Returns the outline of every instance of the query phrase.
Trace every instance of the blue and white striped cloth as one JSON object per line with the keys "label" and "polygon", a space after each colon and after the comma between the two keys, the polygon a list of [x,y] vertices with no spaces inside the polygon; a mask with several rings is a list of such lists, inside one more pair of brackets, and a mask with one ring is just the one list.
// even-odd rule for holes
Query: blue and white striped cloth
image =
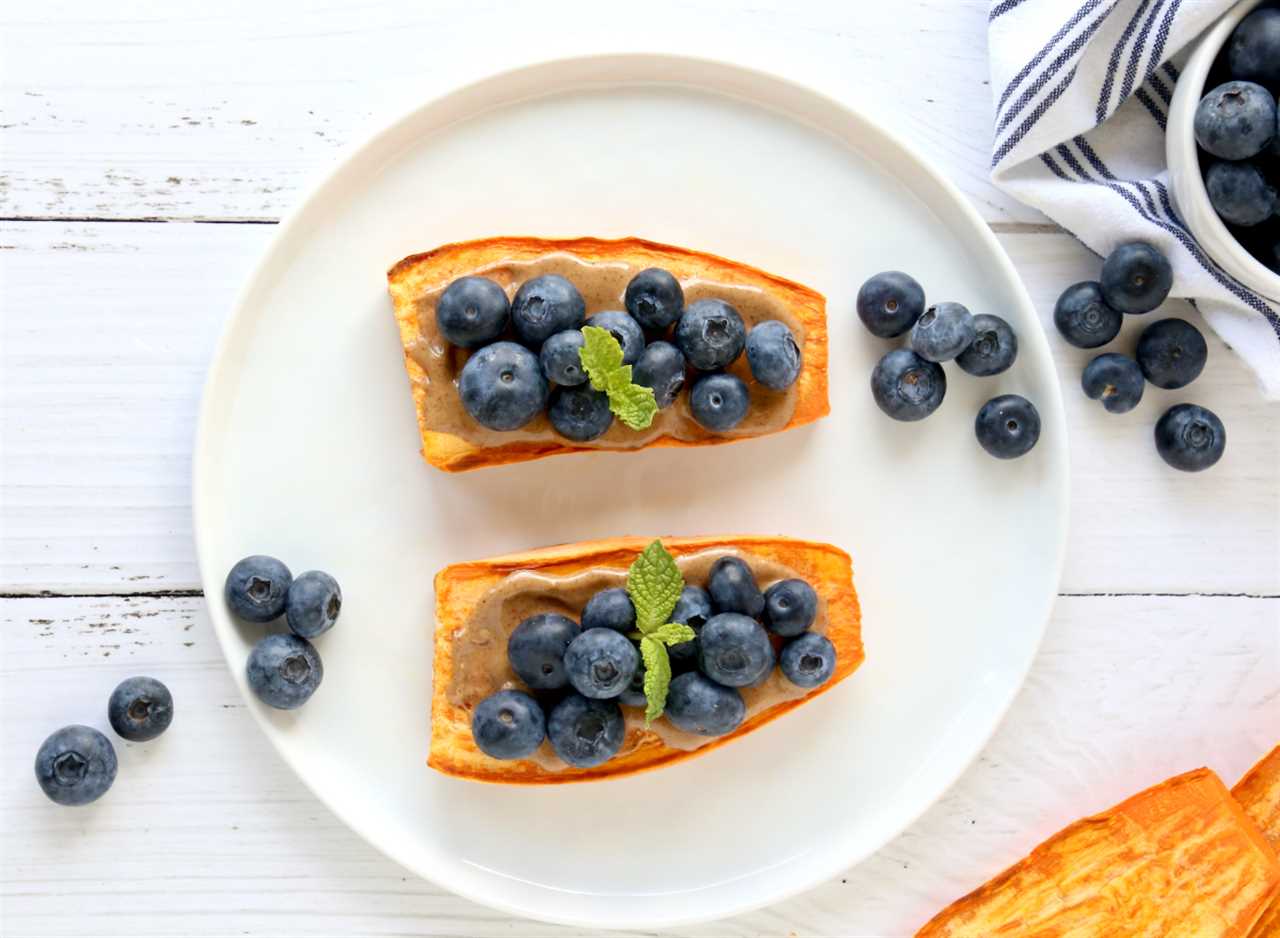
{"label": "blue and white striped cloth", "polygon": [[1209,325],[1256,371],[1268,398],[1280,399],[1280,306],[1247,289],[1218,267],[1201,249],[1174,210],[1169,192],[1164,142],[1166,116],[1184,47],[1233,4],[1228,0],[993,0],[989,16],[989,47],[996,112],[992,165],[994,182],[1017,199],[1042,211],[1102,256],[1121,241],[1140,239],[1156,244],[1170,257],[1175,273],[1173,295],[1191,299]]}

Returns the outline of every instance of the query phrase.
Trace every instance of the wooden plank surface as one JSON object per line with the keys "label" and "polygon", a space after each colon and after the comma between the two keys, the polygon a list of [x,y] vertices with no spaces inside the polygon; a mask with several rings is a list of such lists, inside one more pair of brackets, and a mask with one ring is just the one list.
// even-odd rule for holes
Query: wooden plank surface
{"label": "wooden plank surface", "polygon": [[338,149],[424,99],[497,69],[565,55],[659,49],[768,67],[785,51],[786,72],[883,117],[950,175],[993,222],[1043,222],[1044,217],[997,192],[986,179],[990,109],[985,37],[985,4],[978,0],[903,0],[891,4],[769,1],[727,4],[713,0],[659,0],[645,4],[643,15],[617,16],[586,0],[519,5],[491,0],[345,5],[269,4],[235,0],[175,15],[170,7],[134,1],[106,12],[81,2],[8,7],[0,18],[6,64],[3,70],[5,159],[0,175],[0,217],[158,217],[275,218],[292,205],[309,179],[330,165]]}
{"label": "wooden plank surface", "polygon": [[[443,893],[380,856],[311,797],[253,724],[232,683],[198,597],[78,597],[0,599],[2,744],[5,770],[0,776],[0,813],[4,817],[3,920],[6,935],[282,935],[576,935],[573,930],[516,921]],[[1132,597],[1062,597],[1030,679],[992,743],[958,785],[907,832],[859,867],[793,900],[767,910],[683,932],[692,935],[904,935],[951,899],[969,890],[1067,822],[1168,776],[1206,763],[1232,781],[1277,739],[1280,598]],[[118,743],[120,771],[114,789],[93,809],[72,812],[47,802],[31,777],[30,761],[44,734],[69,721],[105,728],[105,699],[116,682],[138,672],[165,679],[176,696],[172,731],[150,744]]]}
{"label": "wooden plank surface", "polygon": [[[495,69],[563,55],[659,48],[777,69],[863,109],[903,135],[959,185],[1001,236],[1046,325],[1059,290],[1096,274],[1098,260],[1042,217],[997,192],[986,179],[990,124],[984,0],[913,0],[879,4],[805,0],[652,0],[641,9],[570,0],[515,5],[494,0],[170,3],[54,1],[0,9],[0,708],[0,931],[6,935],[574,935],[573,931],[511,919],[434,889],[386,860],[329,814],[278,759],[239,701],[203,611],[191,544],[190,451],[203,372],[236,290],[282,214],[349,143],[424,98]],[[1062,591],[1041,655],[1008,718],[963,781],[911,828],[860,867],[785,904],[684,933],[696,935],[905,935],[944,904],[996,872],[1063,824],[1174,773],[1205,763],[1232,781],[1280,737],[1280,408],[1263,404],[1251,377],[1213,337],[1207,371],[1187,393],[1151,391],[1135,413],[1114,418],[1078,393],[1078,372],[1089,356],[1051,338],[1067,401],[1073,472],[1072,531]],[[174,731],[151,745],[120,744],[121,776],[110,796],[91,811],[62,811],[44,800],[30,775],[33,752],[48,731],[72,720],[105,726],[105,696],[119,679],[149,672],[169,682],[179,700]],[[1162,407],[1187,396],[1216,410],[1229,427],[1229,455],[1210,475],[1174,475],[1153,454],[1149,428]],[[1185,305],[1167,311],[1199,320]]]}
{"label": "wooden plank surface", "polygon": [[[272,232],[272,225],[11,223],[0,240],[0,276],[6,285],[3,358],[5,452],[2,488],[6,509],[2,578],[10,592],[190,589],[199,586],[190,543],[190,449],[204,368],[240,282]],[[1210,361],[1202,377],[1184,392],[1149,389],[1140,407],[1129,415],[1113,416],[1082,396],[1077,377],[1090,354],[1067,346],[1051,330],[1052,305],[1063,286],[1096,275],[1098,259],[1066,234],[1016,233],[999,236],[1024,277],[1051,339],[1066,398],[1072,447],[1073,517],[1063,592],[1233,592],[1280,595],[1280,409],[1262,402],[1253,378],[1209,330]],[[1228,454],[1211,473],[1190,476],[1167,469],[1154,451],[1150,430],[1163,408],[1188,397],[1215,410],[1227,424]],[[1199,321],[1199,316],[1183,303],[1170,303],[1165,310]],[[1133,317],[1121,342],[1131,343],[1144,323]]]}

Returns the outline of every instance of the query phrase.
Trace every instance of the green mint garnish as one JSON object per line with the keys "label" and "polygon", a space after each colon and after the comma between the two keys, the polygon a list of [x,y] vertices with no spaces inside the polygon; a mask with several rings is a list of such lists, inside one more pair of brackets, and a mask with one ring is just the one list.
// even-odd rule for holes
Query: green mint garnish
{"label": "green mint garnish", "polygon": [[671,669],[667,647],[691,640],[697,635],[688,625],[668,621],[684,587],[684,580],[672,556],[659,541],[655,540],[642,551],[629,569],[626,588],[635,608],[637,625],[640,637],[640,648],[645,668],[644,691],[647,703],[645,717],[647,726],[663,714],[671,678]]}
{"label": "green mint garnish", "polygon": [[579,351],[580,360],[594,389],[608,393],[611,411],[625,424],[632,429],[639,430],[649,428],[658,410],[652,389],[632,383],[632,366],[623,364],[623,352],[621,346],[611,333],[600,327],[586,326],[581,329],[585,343]]}

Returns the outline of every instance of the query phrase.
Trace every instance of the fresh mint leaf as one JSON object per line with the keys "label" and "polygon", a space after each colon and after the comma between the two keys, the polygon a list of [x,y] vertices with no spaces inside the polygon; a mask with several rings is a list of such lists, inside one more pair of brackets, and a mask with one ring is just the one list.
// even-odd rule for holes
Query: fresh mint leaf
{"label": "fresh mint leaf", "polygon": [[[622,422],[632,429],[637,430],[647,429],[652,423],[659,409],[652,388],[631,383],[629,374],[625,383],[610,386],[608,390],[611,410]],[[630,371],[631,366],[624,366],[623,370]]]}
{"label": "fresh mint leaf", "polygon": [[667,623],[649,632],[647,636],[668,646],[680,644],[692,640],[697,637],[697,633],[689,625],[678,623]]}
{"label": "fresh mint leaf", "polygon": [[645,668],[644,689],[647,704],[645,714],[646,728],[664,713],[671,677],[671,667],[666,646],[660,641],[647,635],[641,639],[640,648]]}
{"label": "fresh mint leaf", "polygon": [[585,345],[579,350],[579,357],[594,389],[608,393],[611,411],[625,424],[632,429],[641,430],[649,427],[658,411],[654,394],[650,388],[632,383],[632,366],[623,364],[623,350],[615,337],[605,329],[586,325],[582,330]]}
{"label": "fresh mint leaf", "polygon": [[636,611],[637,627],[645,636],[667,623],[684,587],[684,580],[674,559],[659,540],[655,540],[644,549],[629,568],[626,587]]}
{"label": "fresh mint leaf", "polygon": [[611,375],[623,366],[623,351],[617,340],[604,328],[592,326],[584,326],[581,331],[584,337],[584,345],[579,351],[579,358],[590,380],[592,387],[599,391],[607,391]]}

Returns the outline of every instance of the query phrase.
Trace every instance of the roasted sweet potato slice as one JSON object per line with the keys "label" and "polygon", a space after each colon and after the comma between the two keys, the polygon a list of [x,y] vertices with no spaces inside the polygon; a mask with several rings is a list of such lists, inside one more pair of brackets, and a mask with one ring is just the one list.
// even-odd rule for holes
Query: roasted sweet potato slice
{"label": "roasted sweet potato slice", "polygon": [[[1277,746],[1245,775],[1232,790],[1232,794],[1240,802],[1246,813],[1255,823],[1275,848],[1280,851],[1280,746]],[[1280,895],[1272,901],[1250,933],[1248,938],[1280,938]]]}
{"label": "roasted sweet potato slice", "polygon": [[1280,887],[1280,863],[1269,843],[1213,771],[1202,768],[1166,780],[1101,813],[1073,823],[1044,842],[1021,861],[938,914],[918,932],[917,938],[991,938],[996,935],[1033,938],[1244,938]]}
{"label": "roasted sweet potato slice", "polygon": [[436,576],[436,623],[434,647],[431,735],[428,765],[445,774],[476,781],[513,784],[553,784],[615,778],[671,764],[703,754],[744,735],[835,686],[858,668],[864,657],[860,629],[860,609],[853,583],[850,557],[830,544],[767,536],[663,537],[662,544],[677,557],[728,547],[789,568],[813,585],[826,604],[827,636],[837,648],[837,670],[826,683],[799,698],[781,701],[749,718],[733,733],[711,740],[696,750],[672,748],[644,728],[630,726],[620,754],[597,768],[550,771],[529,760],[493,760],[477,748],[471,734],[471,711],[450,701],[448,692],[454,668],[454,640],[484,596],[509,575],[522,570],[562,577],[601,567],[625,571],[651,539],[631,537],[570,544],[444,567]]}
{"label": "roasted sweet potato slice", "polygon": [[[757,437],[807,424],[828,414],[828,341],[824,296],[805,286],[747,265],[710,254],[635,238],[612,240],[584,238],[554,240],[512,236],[449,244],[399,261],[388,272],[388,287],[393,301],[426,460],[442,470],[459,471],[525,461],[563,453],[646,448],[654,446],[704,446]],[[515,286],[509,266],[535,264],[557,255],[615,275],[620,269],[626,274],[604,308],[621,309],[621,289],[630,275],[652,266],[664,268],[686,285],[686,297],[692,283],[712,292],[718,283],[732,290],[762,292],[802,331],[802,370],[791,392],[795,407],[779,414],[778,423],[748,431],[745,426],[727,435],[702,431],[685,420],[679,437],[661,431],[639,446],[620,428],[591,443],[574,444],[559,436],[539,417],[531,431],[468,438],[463,432],[482,431],[477,425],[450,423],[447,399],[429,394],[430,379],[427,368],[449,359],[453,363],[436,375],[436,385],[444,388],[461,360],[441,353],[432,358],[423,340],[423,316],[431,311],[425,298],[460,276],[478,273],[497,278],[510,292]],[[777,394],[753,388],[753,407],[778,398]],[[729,368],[751,383],[744,356]],[[588,303],[588,314],[598,311]]]}

